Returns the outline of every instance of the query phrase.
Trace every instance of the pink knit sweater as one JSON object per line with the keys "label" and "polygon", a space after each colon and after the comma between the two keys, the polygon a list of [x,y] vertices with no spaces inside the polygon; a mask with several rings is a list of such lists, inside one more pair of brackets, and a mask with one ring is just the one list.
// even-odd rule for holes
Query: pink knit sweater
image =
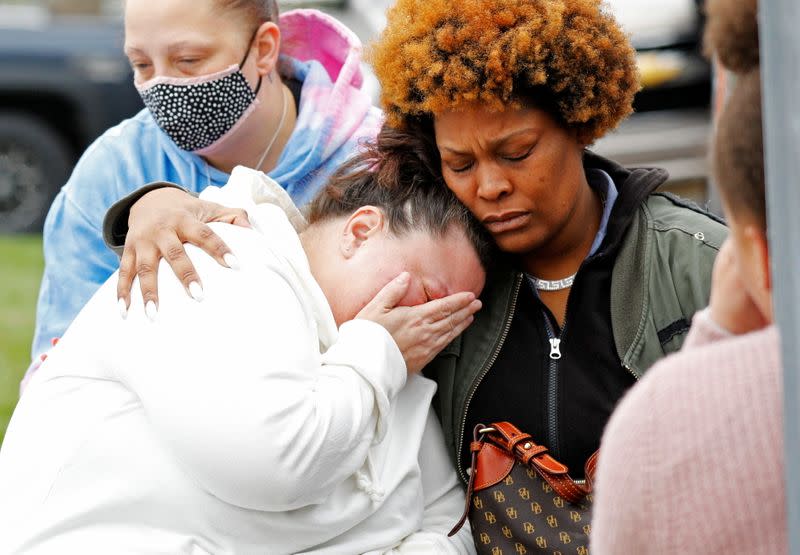
{"label": "pink knit sweater", "polygon": [[611,418],[602,441],[597,475],[591,555],[613,555],[718,553],[733,554],[784,554],[787,550],[782,423],[782,383],[778,330],[773,326],[743,336],[730,336],[712,322],[707,310],[697,314],[683,350],[657,364],[625,398]]}

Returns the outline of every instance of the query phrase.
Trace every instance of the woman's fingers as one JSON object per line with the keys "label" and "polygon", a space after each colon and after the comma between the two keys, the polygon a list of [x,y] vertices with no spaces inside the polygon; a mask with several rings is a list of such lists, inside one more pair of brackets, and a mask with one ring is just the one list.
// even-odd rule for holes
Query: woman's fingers
{"label": "woman's fingers", "polygon": [[137,251],[135,269],[136,274],[139,278],[139,282],[146,313],[151,320],[155,318],[158,306],[158,266],[160,258],[159,252],[155,247],[147,246]]}
{"label": "woman's fingers", "polygon": [[[445,315],[441,312],[442,317],[430,323],[432,331],[445,337],[448,343],[463,331],[464,327],[461,327],[464,321],[469,319],[481,309],[482,305],[481,300],[476,300],[473,295],[473,300],[455,311]],[[456,333],[452,332],[461,329]]]}
{"label": "woman's fingers", "polygon": [[470,314],[469,316],[459,321],[446,333],[440,336],[437,347],[438,347],[437,354],[462,333],[471,325],[474,320],[474,315]]}
{"label": "woman's fingers", "polygon": [[381,289],[370,304],[384,311],[395,308],[400,301],[407,293],[410,281],[410,276],[408,272],[403,272]]}
{"label": "woman's fingers", "polygon": [[474,321],[474,315],[482,306],[481,302],[471,293],[459,293],[418,307],[426,312],[416,330],[414,339],[404,355],[409,372],[417,372],[421,370],[444,348],[463,332]]}
{"label": "woman's fingers", "polygon": [[165,188],[152,191],[143,196],[131,209],[128,222],[129,228],[124,251],[121,261],[117,289],[121,314],[127,315],[134,278],[138,275],[146,312],[151,319],[155,317],[158,305],[158,268],[161,258],[165,258],[189,295],[199,301],[203,298],[202,282],[184,247],[184,243],[192,243],[213,257],[219,264],[235,269],[239,267],[238,261],[228,247],[205,222],[223,222],[244,227],[251,227],[246,211],[242,209],[230,208],[193,197],[178,189]]}
{"label": "woman's fingers", "polygon": [[407,293],[410,283],[410,275],[405,272],[387,284],[358,314],[357,318],[371,320],[383,326],[392,336],[403,355],[409,373],[418,372],[428,363],[448,344],[465,330],[474,319],[474,315],[482,306],[473,293],[467,292],[458,293],[417,306],[397,306]]}
{"label": "woman's fingers", "polygon": [[408,272],[404,272],[385,285],[376,295],[358,314],[355,318],[373,320],[386,327],[391,334],[394,330],[389,319],[382,318],[397,306],[400,301],[407,293],[410,282],[410,276]]}
{"label": "woman's fingers", "polygon": [[171,267],[174,273],[181,282],[188,294],[197,301],[202,301],[203,297],[202,283],[198,274],[185,249],[184,245],[176,235],[170,233],[165,235],[159,247],[160,252]]}
{"label": "woman's fingers", "polygon": [[[180,239],[184,242],[192,244],[200,248],[216,260],[221,265],[233,268],[238,268],[238,262],[228,246],[208,225],[194,219],[186,218],[181,224],[180,229]],[[182,277],[176,272],[179,278]]]}
{"label": "woman's fingers", "polygon": [[216,209],[210,213],[204,221],[205,223],[216,222],[228,223],[234,225],[247,228],[251,227],[248,214],[244,209],[230,208],[219,205],[218,204]]}
{"label": "woman's fingers", "polygon": [[461,292],[429,302],[422,306],[424,309],[424,316],[427,322],[434,324],[438,322],[448,322],[453,315],[470,306],[475,300],[475,295],[470,292]]}
{"label": "woman's fingers", "polygon": [[119,307],[120,313],[123,317],[127,316],[127,312],[130,305],[130,296],[132,284],[135,277],[135,272],[136,256],[133,250],[126,247],[121,258],[118,276],[117,293]]}

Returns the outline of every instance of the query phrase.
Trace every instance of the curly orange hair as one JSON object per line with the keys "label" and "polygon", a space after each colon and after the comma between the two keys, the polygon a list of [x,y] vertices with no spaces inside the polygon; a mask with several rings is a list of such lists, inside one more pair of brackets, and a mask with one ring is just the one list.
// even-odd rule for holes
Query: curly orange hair
{"label": "curly orange hair", "polygon": [[382,87],[382,103],[390,126],[405,127],[409,120],[455,110],[477,100],[492,111],[521,107],[531,91],[537,99],[543,91],[557,112],[553,115],[575,132],[579,141],[589,144],[613,128],[631,112],[633,98],[639,87],[634,50],[613,17],[602,9],[600,0],[398,0],[388,13],[388,26],[371,48],[370,58]]}

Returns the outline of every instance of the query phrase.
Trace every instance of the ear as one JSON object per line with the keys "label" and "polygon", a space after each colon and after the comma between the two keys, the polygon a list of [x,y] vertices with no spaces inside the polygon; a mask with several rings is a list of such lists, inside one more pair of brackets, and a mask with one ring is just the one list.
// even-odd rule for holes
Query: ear
{"label": "ear", "polygon": [[747,251],[747,262],[750,266],[753,292],[750,294],[767,322],[772,322],[774,317],[773,312],[771,271],[768,238],[764,230],[759,226],[752,224],[746,226],[742,233]]}
{"label": "ear", "polygon": [[252,47],[255,47],[255,59],[256,65],[259,75],[266,76],[270,74],[276,66],[280,50],[281,40],[281,35],[280,28],[273,22],[265,22],[260,26],[255,35]]}
{"label": "ear", "polygon": [[770,263],[768,238],[765,232],[756,225],[748,225],[744,231],[744,235],[747,241],[749,253],[748,258],[754,266],[755,274],[758,280],[757,285],[764,290],[771,293],[772,289],[771,270]]}
{"label": "ear", "polygon": [[349,258],[353,256],[368,240],[382,233],[384,229],[385,219],[383,212],[379,208],[372,206],[365,206],[360,208],[349,217],[346,222],[343,230],[340,242],[340,248],[344,257]]}

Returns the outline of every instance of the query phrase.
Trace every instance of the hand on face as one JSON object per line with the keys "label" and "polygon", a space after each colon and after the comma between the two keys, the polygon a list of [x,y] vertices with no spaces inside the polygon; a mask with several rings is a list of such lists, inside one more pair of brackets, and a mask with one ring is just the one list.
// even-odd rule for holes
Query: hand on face
{"label": "hand on face", "polygon": [[462,292],[412,307],[397,305],[407,294],[411,280],[411,275],[405,272],[385,286],[358,314],[356,318],[370,320],[382,325],[393,337],[403,355],[409,373],[417,373],[426,365],[445,347],[466,329],[472,323],[475,313],[483,306],[472,292]]}
{"label": "hand on face", "polygon": [[711,317],[719,326],[736,335],[747,333],[765,327],[768,323],[748,292],[738,266],[734,242],[729,238],[725,242],[720,250],[715,262],[712,277],[712,284],[710,304]]}

